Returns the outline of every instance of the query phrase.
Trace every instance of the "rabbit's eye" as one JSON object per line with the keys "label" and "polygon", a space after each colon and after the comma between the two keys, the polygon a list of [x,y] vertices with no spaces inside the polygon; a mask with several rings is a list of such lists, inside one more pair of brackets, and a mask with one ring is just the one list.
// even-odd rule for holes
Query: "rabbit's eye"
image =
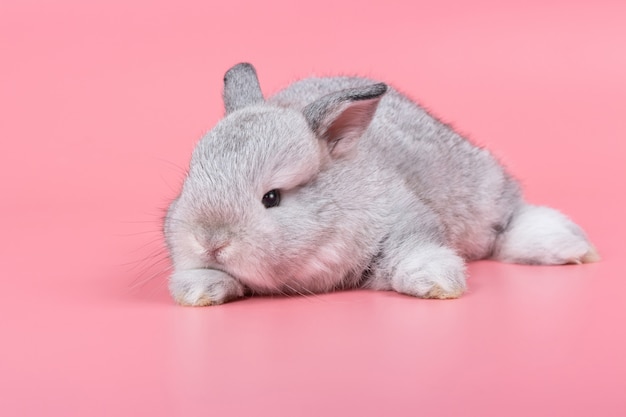
{"label": "rabbit's eye", "polygon": [[279,190],[275,189],[274,189],[265,194],[262,199],[262,202],[265,207],[266,208],[270,208],[278,206],[280,202],[280,194]]}

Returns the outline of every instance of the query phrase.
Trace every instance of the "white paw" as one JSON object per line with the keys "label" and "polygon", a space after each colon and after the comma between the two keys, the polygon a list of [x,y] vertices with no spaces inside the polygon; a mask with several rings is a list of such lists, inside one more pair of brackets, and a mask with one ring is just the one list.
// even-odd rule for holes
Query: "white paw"
{"label": "white paw", "polygon": [[544,264],[548,265],[589,263],[598,261],[599,257],[594,247],[590,244],[581,228],[561,213],[551,208],[527,205],[521,208],[515,215],[496,245],[494,258],[507,262],[533,264]]}
{"label": "white paw", "polygon": [[436,298],[440,299],[457,298],[466,291],[465,262],[453,250],[446,247],[432,245],[418,249],[408,258],[400,262],[392,279],[392,287],[395,291],[423,298]]}
{"label": "white paw", "polygon": [[221,304],[232,299],[244,296],[244,288],[240,283],[229,275],[221,271],[209,269],[194,269],[192,270],[183,270],[174,272],[169,280],[169,287],[170,293],[176,302],[182,305],[195,306],[207,306]]}

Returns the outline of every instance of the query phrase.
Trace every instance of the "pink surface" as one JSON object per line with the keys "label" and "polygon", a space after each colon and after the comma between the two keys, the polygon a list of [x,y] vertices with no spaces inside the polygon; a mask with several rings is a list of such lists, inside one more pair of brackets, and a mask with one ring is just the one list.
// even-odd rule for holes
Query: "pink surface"
{"label": "pink surface", "polygon": [[[376,416],[626,416],[626,252],[624,247],[626,200],[626,4],[622,1],[503,2],[495,1],[320,1],[305,3],[282,1],[106,1],[5,1],[0,4],[0,137],[3,143],[0,170],[0,266],[4,284],[0,296],[0,414],[4,416],[217,415],[318,416],[347,415]],[[600,263],[576,267],[527,267],[481,262],[470,265],[470,293],[456,301],[420,300],[392,293],[358,291],[307,297],[250,299],[212,308],[175,307],[166,292],[158,216],[176,192],[195,141],[222,116],[220,93],[223,71],[243,59],[254,63],[267,93],[308,74],[356,73],[382,78],[397,86],[497,154],[523,182],[530,202],[558,207],[585,227],[604,259]],[[132,287],[153,274],[151,281]]]}

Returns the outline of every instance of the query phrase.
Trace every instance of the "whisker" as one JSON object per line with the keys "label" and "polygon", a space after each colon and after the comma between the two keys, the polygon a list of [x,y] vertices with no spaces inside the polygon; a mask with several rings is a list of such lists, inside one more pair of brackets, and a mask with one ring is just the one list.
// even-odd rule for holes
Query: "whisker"
{"label": "whisker", "polygon": [[114,236],[119,237],[128,237],[144,235],[158,233],[161,237],[161,231],[159,230],[145,230],[147,231],[143,231],[130,233],[121,234],[123,233],[118,234],[114,234]]}
{"label": "whisker", "polygon": [[160,172],[159,175],[163,183],[165,183],[172,193],[177,194],[180,192],[180,185],[177,187],[172,186],[172,184],[167,180],[165,178]]}
{"label": "whisker", "polygon": [[176,168],[181,174],[186,175],[188,174],[188,168],[185,168],[171,161],[161,158],[154,158],[171,166],[170,167]]}
{"label": "whisker", "polygon": [[299,291],[295,288],[285,283],[281,284],[283,285],[289,289],[302,297],[308,301],[312,302],[315,301],[319,301],[320,299],[319,295],[312,292],[303,288],[302,289],[307,291],[312,295],[308,295]]}
{"label": "whisker", "polygon": [[157,220],[121,220],[118,222],[126,224],[147,224],[145,223],[153,224],[157,223]]}
{"label": "whisker", "polygon": [[[163,248],[157,248],[146,254],[141,258],[134,261],[131,261],[117,265],[121,267],[126,267],[131,266],[135,267],[140,264],[144,263],[148,263],[156,259],[156,260],[167,257],[169,256],[168,252]],[[136,250],[130,253],[136,253]]]}
{"label": "whisker", "polygon": [[156,253],[147,256],[133,263],[126,265],[129,269],[128,273],[138,270],[136,269],[141,268],[146,271],[150,271],[157,265],[170,262],[170,258],[168,253]]}
{"label": "whisker", "polygon": [[[158,237],[154,237],[148,241],[145,242],[141,245],[135,249],[129,250],[128,254],[135,254],[144,251],[153,247],[152,251],[152,252],[163,251],[167,251],[167,246],[164,244],[162,236]],[[158,244],[158,247],[154,248],[154,246]]]}
{"label": "whisker", "polygon": [[170,266],[169,268],[163,269],[152,273],[146,277],[139,277],[130,284],[129,287],[130,290],[135,290],[140,287],[144,287],[148,283],[160,276],[170,273],[172,269]]}
{"label": "whisker", "polygon": [[[149,288],[147,292],[149,295],[153,295],[157,292],[164,289],[168,290],[167,289],[168,283],[168,279],[161,279],[155,280],[156,277],[150,280],[150,281],[145,283],[142,287],[142,290],[146,288],[148,284],[154,284]],[[164,273],[168,272],[170,271],[164,271]]]}

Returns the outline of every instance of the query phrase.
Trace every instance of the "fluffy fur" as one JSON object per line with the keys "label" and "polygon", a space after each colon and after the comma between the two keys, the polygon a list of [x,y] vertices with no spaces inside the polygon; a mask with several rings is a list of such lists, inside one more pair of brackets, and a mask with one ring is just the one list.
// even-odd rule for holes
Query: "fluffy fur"
{"label": "fluffy fur", "polygon": [[[466,290],[464,261],[492,257],[509,263],[558,264],[597,261],[597,255],[581,229],[558,211],[525,204],[518,185],[488,151],[473,145],[417,105],[384,84],[359,77],[312,78],[299,81],[269,99],[263,98],[253,66],[240,63],[226,72],[224,90],[225,117],[197,144],[181,193],[170,206],[163,227],[174,268],[169,287],[174,300],[185,305],[213,305],[240,297],[247,293],[315,293],[353,287],[393,290],[414,296],[432,298],[456,298]],[[261,202],[266,192],[277,189],[283,195],[279,206],[267,209]]]}

